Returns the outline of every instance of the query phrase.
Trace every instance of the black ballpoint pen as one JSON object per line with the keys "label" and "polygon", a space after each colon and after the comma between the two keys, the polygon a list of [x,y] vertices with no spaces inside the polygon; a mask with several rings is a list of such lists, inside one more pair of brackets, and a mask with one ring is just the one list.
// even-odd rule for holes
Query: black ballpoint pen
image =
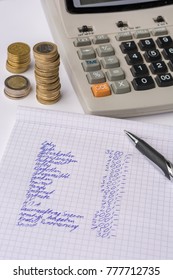
{"label": "black ballpoint pen", "polygon": [[162,155],[153,148],[143,140],[131,133],[125,130],[126,135],[129,137],[134,144],[136,148],[159,168],[164,174],[167,178],[173,182],[173,164]]}

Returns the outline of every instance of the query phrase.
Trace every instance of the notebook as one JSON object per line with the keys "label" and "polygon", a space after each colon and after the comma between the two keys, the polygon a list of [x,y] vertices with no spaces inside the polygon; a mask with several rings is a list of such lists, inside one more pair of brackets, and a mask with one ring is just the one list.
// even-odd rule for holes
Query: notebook
{"label": "notebook", "polygon": [[125,129],[141,137],[171,161],[173,161],[173,127],[149,124],[126,120],[117,119],[25,107],[19,107],[15,124],[1,162],[0,175],[0,259],[80,259],[169,259],[173,259],[173,184],[160,173],[148,161],[132,144],[124,133]]}

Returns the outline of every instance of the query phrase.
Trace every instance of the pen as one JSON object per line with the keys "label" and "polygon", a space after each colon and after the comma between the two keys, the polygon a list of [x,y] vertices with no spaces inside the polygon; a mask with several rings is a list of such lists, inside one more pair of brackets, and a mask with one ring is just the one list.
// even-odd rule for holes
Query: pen
{"label": "pen", "polygon": [[129,137],[134,144],[135,146],[138,150],[158,167],[159,167],[160,171],[162,171],[167,178],[173,182],[173,164],[157,151],[153,148],[147,143],[143,140],[131,133],[125,130],[126,135]]}

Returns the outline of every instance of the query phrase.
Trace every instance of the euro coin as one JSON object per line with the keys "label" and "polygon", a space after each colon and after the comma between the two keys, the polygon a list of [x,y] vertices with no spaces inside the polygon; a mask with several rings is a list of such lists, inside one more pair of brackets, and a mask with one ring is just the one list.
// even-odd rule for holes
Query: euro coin
{"label": "euro coin", "polygon": [[12,43],[12,44],[8,46],[7,53],[7,57],[6,68],[9,72],[16,73],[22,73],[28,70],[31,61],[30,56],[30,49],[29,45],[26,44],[21,42],[15,42],[17,43]]}
{"label": "euro coin", "polygon": [[59,101],[59,100],[61,96],[59,94],[58,98],[56,98],[53,100],[46,100],[39,97],[41,96],[37,95],[36,96],[37,100],[41,103],[45,105],[49,105],[54,104],[58,101]]}
{"label": "euro coin", "polygon": [[59,76],[60,55],[59,55],[57,46],[53,43],[49,42],[43,42],[36,44],[33,48],[34,55],[35,61],[35,69],[34,74],[35,72],[36,88],[36,96],[38,101],[43,104],[52,104],[56,102],[60,99],[60,90],[61,86]]}
{"label": "euro coin", "polygon": [[30,48],[27,44],[20,42],[15,42],[17,43],[12,43],[12,44],[8,46],[8,53],[15,57],[20,57],[24,56],[25,57],[30,54]]}
{"label": "euro coin", "polygon": [[4,92],[6,95],[7,96],[12,98],[15,99],[21,98],[27,96],[30,92],[31,88],[30,81],[25,77],[21,75],[12,75],[6,79],[4,83],[5,85]]}
{"label": "euro coin", "polygon": [[41,57],[39,56],[46,58],[44,57],[48,57],[48,58],[53,56],[56,55],[57,51],[57,47],[56,44],[49,42],[41,42],[37,44],[33,47],[33,49],[35,57]]}

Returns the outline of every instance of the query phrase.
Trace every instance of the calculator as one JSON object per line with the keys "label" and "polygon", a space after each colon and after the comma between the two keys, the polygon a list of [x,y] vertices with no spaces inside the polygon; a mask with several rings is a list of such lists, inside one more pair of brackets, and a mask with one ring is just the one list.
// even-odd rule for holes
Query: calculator
{"label": "calculator", "polygon": [[127,0],[108,1],[98,0],[42,0],[42,5],[55,41],[58,46],[61,58],[63,62],[71,82],[85,112],[88,114],[121,118],[159,113],[173,111],[173,1]]}

